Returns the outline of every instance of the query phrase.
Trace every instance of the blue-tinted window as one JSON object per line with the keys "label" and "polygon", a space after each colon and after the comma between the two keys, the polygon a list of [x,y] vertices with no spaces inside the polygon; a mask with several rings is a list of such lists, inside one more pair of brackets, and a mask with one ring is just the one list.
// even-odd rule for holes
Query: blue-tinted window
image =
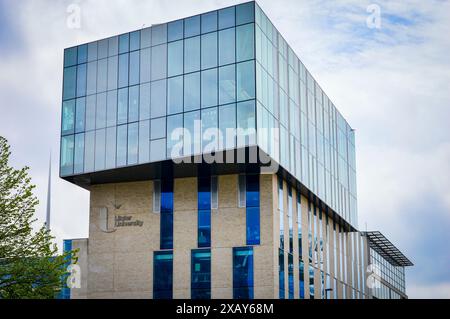
{"label": "blue-tinted window", "polygon": [[219,105],[233,103],[236,101],[236,87],[235,68],[235,64],[230,65],[219,68]]}
{"label": "blue-tinted window", "polygon": [[150,109],[151,101],[150,97],[151,87],[150,83],[145,83],[140,85],[140,89],[139,108],[139,119],[142,121],[150,118]]}
{"label": "blue-tinted window", "polygon": [[167,42],[167,24],[159,24],[161,25],[156,25],[152,27],[152,44],[153,46],[162,44]]}
{"label": "blue-tinted window", "polygon": [[141,49],[150,47],[151,45],[151,27],[146,28],[142,29],[141,30],[141,37],[140,41]]}
{"label": "blue-tinted window", "polygon": [[234,247],[233,250],[233,299],[253,299],[254,278],[253,261],[253,247]]}
{"label": "blue-tinted window", "polygon": [[140,121],[139,124],[139,147],[138,151],[139,157],[138,162],[141,163],[145,163],[149,161],[150,141],[150,123],[149,119],[144,121]]}
{"label": "blue-tinted window", "polygon": [[[253,100],[252,101],[240,102],[237,106],[237,127],[242,129],[244,130],[248,130],[255,129],[255,104]],[[252,133],[250,130],[248,133]]]}
{"label": "blue-tinted window", "polygon": [[82,173],[84,168],[84,133],[80,133],[82,134],[76,134],[75,137],[75,141],[74,160],[74,172],[75,174]]}
{"label": "blue-tinted window", "polygon": [[135,31],[131,33],[130,34],[130,51],[139,50],[140,48],[140,31]]}
{"label": "blue-tinted window", "polygon": [[208,175],[207,177],[199,177],[198,180],[198,247],[211,247],[211,179]]}
{"label": "blue-tinted window", "polygon": [[235,26],[235,6],[227,8],[218,11],[218,21],[219,29],[223,29]]}
{"label": "blue-tinted window", "polygon": [[248,60],[254,58],[254,24],[246,24],[248,25],[243,25],[236,28],[236,56],[237,62]]}
{"label": "blue-tinted window", "polygon": [[92,42],[88,44],[88,62],[94,61],[97,60],[98,53],[97,46],[97,42]]}
{"label": "blue-tinted window", "polygon": [[96,95],[91,95],[86,98],[86,116],[85,129],[86,131],[93,130],[95,129],[96,117]]}
{"label": "blue-tinted window", "polygon": [[165,78],[167,73],[167,46],[168,45],[164,44],[163,45],[159,45],[152,48],[151,59],[151,77],[152,81]]}
{"label": "blue-tinted window", "polygon": [[194,134],[194,127],[195,121],[199,121],[200,119],[200,112],[198,111],[193,111],[195,112],[190,112],[184,113],[184,128],[190,133],[184,135],[184,145],[183,147],[184,155],[191,155],[200,151],[200,140],[196,140]]}
{"label": "blue-tinted window", "polygon": [[313,266],[310,265],[309,268],[309,285],[310,299],[314,299],[314,270]]}
{"label": "blue-tinted window", "polygon": [[160,249],[173,249],[173,179],[163,179],[161,182],[161,195],[160,228],[161,232],[160,235]]}
{"label": "blue-tinted window", "polygon": [[213,11],[213,12],[206,13],[201,15],[201,32],[204,33],[212,32],[217,30],[217,11]]}
{"label": "blue-tinted window", "polygon": [[79,64],[77,68],[77,97],[85,96],[86,95],[87,71],[87,65],[85,64]]}
{"label": "blue-tinted window", "polygon": [[260,244],[260,208],[259,179],[259,175],[255,175],[246,175],[246,227],[247,245],[256,245]]}
{"label": "blue-tinted window", "polygon": [[117,124],[123,124],[128,122],[128,88],[118,89],[118,93],[117,114]]}
{"label": "blue-tinted window", "polygon": [[183,42],[184,41],[180,40],[178,41],[169,43],[168,46],[168,75],[169,77],[182,74],[183,72]]}
{"label": "blue-tinted window", "polygon": [[210,249],[203,249],[201,250],[192,250],[191,261],[191,299],[211,299],[211,253]]}
{"label": "blue-tinted window", "polygon": [[64,101],[63,103],[62,112],[62,125],[61,132],[62,130],[62,135],[72,134],[74,133],[75,115],[75,99],[71,99],[73,100]]}
{"label": "blue-tinted window", "polygon": [[108,39],[108,56],[113,56],[118,54],[118,36],[115,36]]}
{"label": "blue-tinted window", "polygon": [[248,61],[241,63],[237,64],[237,97],[238,101],[246,100],[251,99],[255,97],[255,78],[254,61]]}
{"label": "blue-tinted window", "polygon": [[297,192],[297,222],[298,242],[298,248],[299,252],[298,254],[301,259],[302,256],[302,219],[301,200],[301,196],[300,192]]}
{"label": "blue-tinted window", "polygon": [[107,107],[106,102],[107,104],[106,97],[106,93],[101,93],[97,95],[96,108],[96,129],[102,128],[106,127],[106,115]]}
{"label": "blue-tinted window", "polygon": [[95,130],[95,170],[103,170],[105,167],[105,152],[106,134],[105,136],[106,131],[105,129]]}
{"label": "blue-tinted window", "polygon": [[200,108],[200,73],[199,72],[188,74],[184,76],[184,111],[196,110]]}
{"label": "blue-tinted window", "polygon": [[85,131],[85,112],[86,98],[82,97],[84,98],[78,98],[76,101],[76,105],[75,124],[75,131],[76,133]]}
{"label": "blue-tinted window", "polygon": [[105,92],[107,89],[107,80],[108,82],[107,73],[107,59],[102,59],[97,62],[97,92]]}
{"label": "blue-tinted window", "polygon": [[199,34],[200,34],[200,15],[184,19],[184,31],[185,35],[183,36],[187,37],[185,38],[195,36]]}
{"label": "blue-tinted window", "polygon": [[151,151],[150,157],[150,161],[154,162],[155,161],[161,161],[166,159],[166,139],[164,138],[162,139],[157,140],[153,140],[149,143],[151,143],[150,147]]}
{"label": "blue-tinted window", "polygon": [[114,126],[106,129],[106,152],[105,168],[110,169],[110,168],[114,168],[116,164],[116,130],[117,132],[116,126]]}
{"label": "blue-tinted window", "polygon": [[87,65],[87,83],[86,94],[88,95],[95,94],[97,90],[97,61],[92,61],[94,62],[89,62]]}
{"label": "blue-tinted window", "polygon": [[136,86],[130,87],[129,90],[129,95],[128,114],[128,122],[134,122],[139,120],[139,87],[137,84]]}
{"label": "blue-tinted window", "polygon": [[106,124],[109,128],[111,126],[115,126],[117,122],[117,91],[115,90],[107,92],[107,107]]}
{"label": "blue-tinted window", "polygon": [[98,41],[98,59],[103,59],[108,57],[108,39],[105,39]]}
{"label": "blue-tinted window", "polygon": [[289,299],[294,299],[294,273],[293,256],[292,254],[288,254],[288,295]]}
{"label": "blue-tinted window", "polygon": [[173,251],[155,251],[153,261],[153,299],[172,299],[173,283]]}
{"label": "blue-tinted window", "polygon": [[168,81],[168,91],[167,104],[168,114],[172,114],[179,113],[183,112],[183,76],[177,76],[179,77],[169,78]]}
{"label": "blue-tinted window", "polygon": [[110,90],[117,89],[118,75],[118,56],[108,57],[108,81],[107,86],[109,91]]}
{"label": "blue-tinted window", "polygon": [[74,136],[72,135],[68,135],[70,136],[63,136],[61,139],[61,158],[60,169],[61,175],[69,175],[73,173],[73,166],[74,140]]}
{"label": "blue-tinted window", "polygon": [[214,106],[218,105],[218,84],[217,69],[209,69],[211,70],[201,71],[201,104],[202,108]]}
{"label": "blue-tinted window", "polygon": [[156,81],[151,83],[151,118],[159,117],[167,115],[166,114],[166,80],[159,80],[161,81]]}
{"label": "blue-tinted window", "polygon": [[217,32],[209,33],[201,36],[201,65],[202,69],[206,69],[214,67],[217,67]]}
{"label": "blue-tinted window", "polygon": [[[176,114],[178,115],[168,116],[167,119],[167,157],[172,158],[180,157],[183,155],[182,150],[182,145],[183,141],[182,139],[182,135],[178,134],[177,136],[175,129],[183,128],[183,114]],[[178,144],[180,146],[176,149],[173,147]],[[172,139],[172,133],[176,135]],[[173,150],[174,154],[171,154]]]}
{"label": "blue-tinted window", "polygon": [[203,152],[207,152],[209,153],[213,151],[213,150],[217,150],[218,144],[217,146],[218,141],[214,134],[218,133],[217,132],[218,124],[218,111],[216,106],[211,108],[203,109],[201,113],[201,131],[203,139],[202,142],[202,148]]}
{"label": "blue-tinted window", "polygon": [[119,54],[128,52],[129,50],[129,34],[127,33],[119,36]]}
{"label": "blue-tinted window", "polygon": [[304,271],[304,262],[301,260],[299,260],[299,297],[300,299],[304,299],[305,297],[305,290]]}
{"label": "blue-tinted window", "polygon": [[85,143],[84,164],[84,171],[86,172],[90,172],[94,171],[95,167],[95,131],[90,131],[85,133]]}
{"label": "blue-tinted window", "polygon": [[125,124],[126,125],[121,125],[117,126],[117,152],[116,154],[117,166],[122,166],[126,165],[127,157],[127,125]]}
{"label": "blue-tinted window", "polygon": [[236,25],[244,24],[247,23],[254,22],[254,12],[255,14],[254,2],[249,2],[236,6]]}
{"label": "blue-tinted window", "polygon": [[224,149],[229,149],[234,148],[236,144],[236,140],[234,130],[229,134],[230,136],[227,135],[227,129],[236,129],[236,104],[228,104],[230,105],[219,106],[219,127],[221,134],[221,139],[219,143],[219,146]]}
{"label": "blue-tinted window", "polygon": [[78,48],[78,54],[77,63],[79,64],[88,62],[87,61],[88,48],[87,44],[83,44],[85,45],[80,45]]}
{"label": "blue-tinted window", "polygon": [[76,83],[77,79],[76,74],[77,68],[78,67],[74,66],[73,67],[69,67],[64,69],[63,90],[63,100],[65,100],[75,98],[76,92]]}
{"label": "blue-tinted window", "polygon": [[64,67],[72,66],[77,64],[77,47],[73,47],[71,48],[65,49],[64,54]]}
{"label": "blue-tinted window", "polygon": [[151,120],[151,137],[149,137],[153,140],[164,138],[166,134],[166,121],[165,117],[160,117],[162,118],[159,118]]}
{"label": "blue-tinted window", "polygon": [[200,38],[199,36],[187,39],[184,40],[184,73],[188,73],[200,70]]}
{"label": "blue-tinted window", "polygon": [[130,53],[130,58],[129,64],[130,62],[129,71],[129,84],[130,86],[134,85],[139,84],[140,80],[140,73],[139,75],[140,69],[140,56],[139,51],[135,51]]}
{"label": "blue-tinted window", "polygon": [[118,87],[120,88],[128,86],[129,72],[129,54],[127,53],[119,55],[119,59],[118,80]]}
{"label": "blue-tinted window", "polygon": [[151,48],[145,48],[140,51],[140,81],[141,83],[148,82],[151,80]]}
{"label": "blue-tinted window", "polygon": [[279,299],[285,299],[285,272],[284,251],[281,249],[279,249],[279,263],[278,261],[279,269],[278,273],[279,275]]}
{"label": "blue-tinted window", "polygon": [[168,42],[178,40],[183,38],[183,20],[178,20],[176,21],[175,21],[168,23]]}
{"label": "blue-tinted window", "polygon": [[235,28],[231,28],[225,30],[219,31],[219,65],[223,65],[233,63],[235,62]]}
{"label": "blue-tinted window", "polygon": [[127,163],[128,165],[137,164],[138,160],[138,123],[136,122],[128,125],[128,140]]}

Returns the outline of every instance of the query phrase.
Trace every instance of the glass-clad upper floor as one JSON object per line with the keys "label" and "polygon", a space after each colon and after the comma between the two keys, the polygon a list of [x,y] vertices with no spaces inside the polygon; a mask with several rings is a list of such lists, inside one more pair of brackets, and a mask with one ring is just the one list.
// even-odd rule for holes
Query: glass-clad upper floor
{"label": "glass-clad upper floor", "polygon": [[[73,176],[148,163],[215,150],[229,149],[256,144],[352,225],[356,227],[356,191],[354,135],[352,130],[266,16],[254,1],[158,25],[69,48],[64,51],[64,72],[63,77],[60,174],[63,177]],[[241,129],[239,138],[225,133],[228,128]],[[215,129],[220,132],[216,140],[207,134],[208,130]],[[175,128],[184,128],[186,135],[175,134]]]}

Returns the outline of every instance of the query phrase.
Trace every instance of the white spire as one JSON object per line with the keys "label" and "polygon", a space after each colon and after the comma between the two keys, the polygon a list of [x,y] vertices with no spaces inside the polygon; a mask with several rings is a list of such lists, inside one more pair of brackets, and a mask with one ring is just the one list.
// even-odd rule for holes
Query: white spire
{"label": "white spire", "polygon": [[50,230],[50,221],[51,203],[51,152],[50,155],[49,163],[48,182],[47,199],[46,218],[46,226],[47,230]]}

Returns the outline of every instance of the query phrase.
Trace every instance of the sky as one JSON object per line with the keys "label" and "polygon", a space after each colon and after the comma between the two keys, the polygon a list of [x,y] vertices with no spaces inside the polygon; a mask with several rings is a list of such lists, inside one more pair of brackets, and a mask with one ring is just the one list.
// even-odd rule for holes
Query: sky
{"label": "sky", "polygon": [[[416,264],[407,270],[407,293],[410,298],[450,298],[450,168],[450,2],[443,0],[388,0],[384,1],[348,0],[331,1],[319,0],[259,0],[259,4],[299,57],[356,132],[358,199],[359,225],[361,230],[379,230]],[[64,48],[152,25],[239,3],[231,0],[78,0],[64,1],[0,0],[0,134],[9,140],[12,153],[11,164],[18,168],[27,165],[40,203],[36,212],[39,225],[45,221],[47,179],[50,154],[52,159],[52,229],[59,246],[64,238],[82,238],[88,236],[89,192],[58,178],[60,118],[63,57]]]}

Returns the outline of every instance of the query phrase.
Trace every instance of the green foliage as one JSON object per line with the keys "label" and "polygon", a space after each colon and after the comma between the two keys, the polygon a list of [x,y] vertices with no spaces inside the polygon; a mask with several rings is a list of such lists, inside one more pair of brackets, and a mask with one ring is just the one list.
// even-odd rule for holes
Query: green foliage
{"label": "green foliage", "polygon": [[6,139],[0,135],[0,298],[55,298],[61,287],[61,278],[65,277],[66,262],[76,257],[68,252],[63,255],[58,255],[56,244],[52,242],[54,238],[44,226],[37,231],[33,231],[33,224],[37,220],[33,217],[38,200],[32,193],[35,186],[31,184],[31,179],[28,175],[28,167],[17,170],[9,166],[10,149]]}

